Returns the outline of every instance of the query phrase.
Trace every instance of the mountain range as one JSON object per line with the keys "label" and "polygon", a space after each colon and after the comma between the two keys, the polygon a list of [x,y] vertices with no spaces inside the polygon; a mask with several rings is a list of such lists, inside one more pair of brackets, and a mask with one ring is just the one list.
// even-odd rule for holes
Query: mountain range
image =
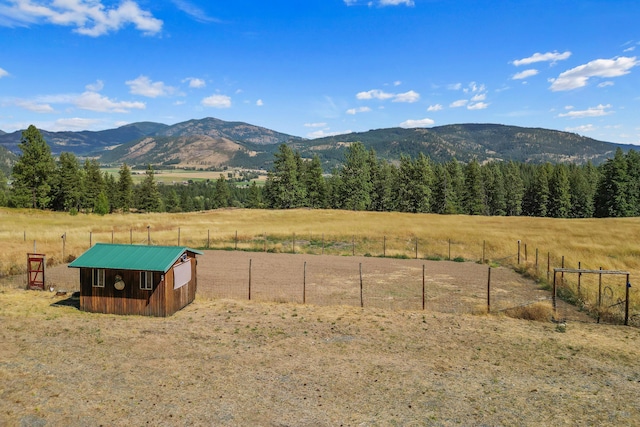
{"label": "mountain range", "polygon": [[[345,149],[353,142],[360,141],[368,148],[374,149],[379,157],[394,162],[403,155],[415,157],[421,152],[435,161],[445,161],[454,158],[465,162],[475,158],[479,161],[559,162],[584,163],[589,160],[597,164],[612,156],[618,146],[625,151],[637,147],[595,140],[572,133],[538,128],[529,128],[496,124],[458,124],[427,128],[389,128],[358,132],[310,140],[242,122],[229,122],[214,118],[204,118],[171,125],[151,122],[139,122],[104,131],[58,132],[40,131],[56,156],[65,151],[81,157],[97,157],[101,163],[138,165],[145,164],[200,168],[239,167],[255,169],[269,169],[279,145],[285,142],[308,159],[317,153],[326,171],[338,165],[343,159]],[[0,131],[0,169],[10,164],[16,158],[9,153],[18,154],[21,131],[7,133]]]}

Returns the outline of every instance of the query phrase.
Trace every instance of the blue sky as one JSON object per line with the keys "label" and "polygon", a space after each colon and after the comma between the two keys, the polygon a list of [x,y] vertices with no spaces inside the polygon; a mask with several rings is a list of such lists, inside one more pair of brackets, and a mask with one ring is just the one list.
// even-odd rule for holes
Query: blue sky
{"label": "blue sky", "polygon": [[234,1],[158,0],[0,0],[0,129],[9,133],[32,124],[47,130],[102,130],[141,120],[170,124],[206,117],[245,122],[308,138],[388,127],[428,127],[459,123],[495,123],[565,130],[611,142],[640,144],[640,2],[633,0],[308,0]]}

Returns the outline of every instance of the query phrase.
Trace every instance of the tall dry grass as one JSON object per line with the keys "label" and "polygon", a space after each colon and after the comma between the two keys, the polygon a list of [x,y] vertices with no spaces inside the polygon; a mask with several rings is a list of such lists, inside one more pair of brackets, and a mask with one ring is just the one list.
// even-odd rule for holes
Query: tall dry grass
{"label": "tall dry grass", "polygon": [[[28,210],[0,209],[0,274],[5,275],[24,271],[26,267],[26,252],[46,253],[49,264],[63,263],[63,240],[61,236],[66,235],[64,243],[64,260],[78,256],[96,242],[147,244],[148,240],[157,245],[182,245],[195,247],[235,248],[249,250],[292,251],[294,247],[299,252],[320,253],[324,244],[324,253],[346,255],[353,253],[360,254],[414,257],[417,239],[419,258],[461,258],[478,261],[484,256],[486,261],[515,266],[539,278],[546,279],[547,255],[551,257],[551,267],[559,267],[563,256],[567,267],[576,268],[579,261],[582,268],[629,270],[632,283],[640,273],[640,218],[602,219],[560,219],[517,217],[502,217],[337,211],[333,210],[260,210],[228,209],[182,214],[118,214],[103,216],[81,214],[76,216],[63,213]],[[624,291],[624,278],[607,278],[606,285],[616,294],[611,297],[615,301]],[[597,285],[594,279],[583,277],[583,294],[593,300]],[[521,241],[520,252],[521,265],[517,266],[518,239]],[[632,287],[632,305],[637,305],[636,289]],[[536,248],[538,252],[538,269],[534,268]],[[566,279],[576,281],[575,277],[567,274]]]}

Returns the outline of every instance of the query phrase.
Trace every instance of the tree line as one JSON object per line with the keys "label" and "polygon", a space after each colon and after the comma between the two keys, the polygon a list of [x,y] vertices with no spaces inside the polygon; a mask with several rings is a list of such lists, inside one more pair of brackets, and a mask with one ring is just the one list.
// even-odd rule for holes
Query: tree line
{"label": "tree line", "polygon": [[264,186],[257,185],[255,181],[243,187],[229,181],[221,174],[219,179],[193,182],[183,185],[158,185],[150,164],[141,183],[134,185],[128,165],[122,164],[117,176],[101,171],[97,160],[86,160],[83,164],[71,153],[62,153],[56,161],[41,134],[33,125],[23,132],[19,147],[22,153],[13,169],[10,187],[5,177],[0,176],[0,205],[104,214],[115,212],[186,212],[228,207],[283,209],[307,207],[314,208],[425,213],[572,218],[640,216],[640,154],[632,150],[625,154],[617,148],[614,157],[597,167],[589,162],[585,165],[565,164],[531,164],[512,162],[493,162],[481,164],[474,160],[465,164],[453,159],[444,163],[435,163],[421,153],[415,158],[403,155],[396,164],[378,158],[373,149],[367,150],[361,142],[353,143],[346,150],[342,166],[325,175],[318,155],[306,160],[285,144],[280,145]]}

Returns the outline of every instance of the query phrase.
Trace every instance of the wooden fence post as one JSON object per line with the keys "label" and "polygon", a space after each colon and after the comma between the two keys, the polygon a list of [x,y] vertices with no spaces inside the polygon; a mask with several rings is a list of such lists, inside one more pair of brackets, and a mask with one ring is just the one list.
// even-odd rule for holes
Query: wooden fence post
{"label": "wooden fence post", "polygon": [[386,257],[386,236],[383,236],[383,257]]}
{"label": "wooden fence post", "polygon": [[481,263],[484,264],[485,262],[486,256],[485,258],[486,250],[486,240],[483,240],[482,258]]}
{"label": "wooden fence post", "polygon": [[147,228],[148,234],[148,240],[147,244],[149,245],[151,244],[150,231],[150,227],[148,224]]}
{"label": "wooden fence post", "polygon": [[[577,289],[578,297],[580,300],[581,294],[581,277],[582,273],[579,272],[578,275],[578,280]],[[581,268],[581,263],[579,260],[578,265],[578,270],[582,269]]]}
{"label": "wooden fence post", "polygon": [[207,249],[211,248],[210,247],[210,231],[208,228],[207,233]]}
{"label": "wooden fence post", "polygon": [[423,264],[422,269],[422,309],[424,312],[425,308],[425,264]]}
{"label": "wooden fence post", "polygon": [[[597,323],[600,323],[600,315],[602,296],[602,273],[599,273],[599,277],[598,296],[598,312]],[[598,268],[601,270],[604,268],[600,267]]]}
{"label": "wooden fence post", "polygon": [[235,234],[235,241],[234,250],[237,250],[238,242],[238,232],[236,229]]}
{"label": "wooden fence post", "polygon": [[303,304],[306,304],[306,268],[307,264],[305,260],[304,264],[303,273]]}
{"label": "wooden fence post", "polygon": [[181,229],[179,226],[178,231],[178,246],[180,246],[181,236]]}
{"label": "wooden fence post", "polygon": [[490,298],[491,292],[491,267],[488,267],[488,271],[487,288],[487,313],[491,313],[491,296]]}
{"label": "wooden fence post", "polygon": [[418,259],[418,239],[416,236],[415,247],[415,259]]}
{"label": "wooden fence post", "polygon": [[362,309],[363,307],[363,288],[362,269],[362,263],[360,263],[359,266],[360,284],[360,303]]}
{"label": "wooden fence post", "polygon": [[629,307],[630,289],[631,285],[629,279],[630,275],[628,273],[626,276],[626,281],[625,286],[626,290],[625,307],[625,318],[624,323],[627,327],[628,326],[629,316]]}
{"label": "wooden fence post", "polygon": [[450,262],[451,258],[451,239],[448,239],[448,259]]}
{"label": "wooden fence post", "polygon": [[[92,246],[92,231],[90,231],[90,249]],[[35,240],[34,242],[34,249],[35,247]],[[35,253],[35,248],[34,251]]]}
{"label": "wooden fence post", "polygon": [[355,235],[352,235],[352,256],[355,256]]}
{"label": "wooden fence post", "polygon": [[517,251],[517,262],[518,266],[520,264],[521,254],[521,240],[518,240],[517,243],[518,246]]}
{"label": "wooden fence post", "polygon": [[295,254],[295,233],[293,233],[292,242],[292,253]]}
{"label": "wooden fence post", "polygon": [[248,294],[248,300],[251,300],[251,284],[252,272],[252,259],[250,259],[249,262],[249,267]]}
{"label": "wooden fence post", "polygon": [[550,279],[550,251],[548,251],[547,262],[547,283],[549,283]]}

